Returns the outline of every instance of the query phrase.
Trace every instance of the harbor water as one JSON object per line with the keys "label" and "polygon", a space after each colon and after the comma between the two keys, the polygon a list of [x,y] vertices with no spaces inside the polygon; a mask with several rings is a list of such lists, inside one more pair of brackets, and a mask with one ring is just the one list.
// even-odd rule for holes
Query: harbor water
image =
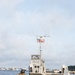
{"label": "harbor water", "polygon": [[[0,71],[0,75],[16,75],[21,72],[19,71]],[[29,75],[29,72],[26,72],[26,75]]]}
{"label": "harbor water", "polygon": [[[0,71],[0,75],[16,75],[21,71]],[[29,75],[29,72],[26,72],[26,75]],[[71,75],[75,75],[75,74],[71,74]]]}

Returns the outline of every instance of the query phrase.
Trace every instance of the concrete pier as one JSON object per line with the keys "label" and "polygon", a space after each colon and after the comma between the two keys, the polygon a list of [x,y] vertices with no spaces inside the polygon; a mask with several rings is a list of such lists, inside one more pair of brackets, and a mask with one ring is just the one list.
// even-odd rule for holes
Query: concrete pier
{"label": "concrete pier", "polygon": [[36,73],[32,74],[34,73],[30,73],[29,75],[63,75],[63,73],[43,73],[45,74]]}
{"label": "concrete pier", "polygon": [[63,75],[63,73],[47,73],[44,75]]}

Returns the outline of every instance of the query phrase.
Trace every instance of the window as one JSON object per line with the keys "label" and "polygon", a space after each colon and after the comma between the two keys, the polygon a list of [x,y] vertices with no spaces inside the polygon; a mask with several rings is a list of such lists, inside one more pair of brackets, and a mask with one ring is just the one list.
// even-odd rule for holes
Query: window
{"label": "window", "polygon": [[36,66],[35,67],[36,69]]}
{"label": "window", "polygon": [[38,68],[40,67],[38,66],[37,66]]}

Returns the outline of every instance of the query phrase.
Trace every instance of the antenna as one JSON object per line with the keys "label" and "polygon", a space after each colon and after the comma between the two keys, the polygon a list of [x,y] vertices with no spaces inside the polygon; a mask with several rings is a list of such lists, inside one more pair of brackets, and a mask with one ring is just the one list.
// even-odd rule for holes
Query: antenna
{"label": "antenna", "polygon": [[49,36],[37,36],[37,41],[40,45],[39,47],[40,51],[40,60],[41,58],[41,54],[42,48],[41,50],[41,44],[45,42],[45,38],[47,37],[51,37]]}

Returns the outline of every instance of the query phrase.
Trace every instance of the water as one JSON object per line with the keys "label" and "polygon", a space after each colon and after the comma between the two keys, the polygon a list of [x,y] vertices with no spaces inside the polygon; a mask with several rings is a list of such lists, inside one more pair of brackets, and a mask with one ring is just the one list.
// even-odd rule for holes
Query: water
{"label": "water", "polygon": [[[16,75],[21,71],[0,71],[0,75]],[[30,74],[27,72],[26,72],[26,75]],[[71,74],[71,75],[75,75],[75,74]]]}
{"label": "water", "polygon": [[[19,71],[0,71],[0,75],[16,75],[21,72]],[[26,75],[30,74],[27,72],[26,72]]]}

